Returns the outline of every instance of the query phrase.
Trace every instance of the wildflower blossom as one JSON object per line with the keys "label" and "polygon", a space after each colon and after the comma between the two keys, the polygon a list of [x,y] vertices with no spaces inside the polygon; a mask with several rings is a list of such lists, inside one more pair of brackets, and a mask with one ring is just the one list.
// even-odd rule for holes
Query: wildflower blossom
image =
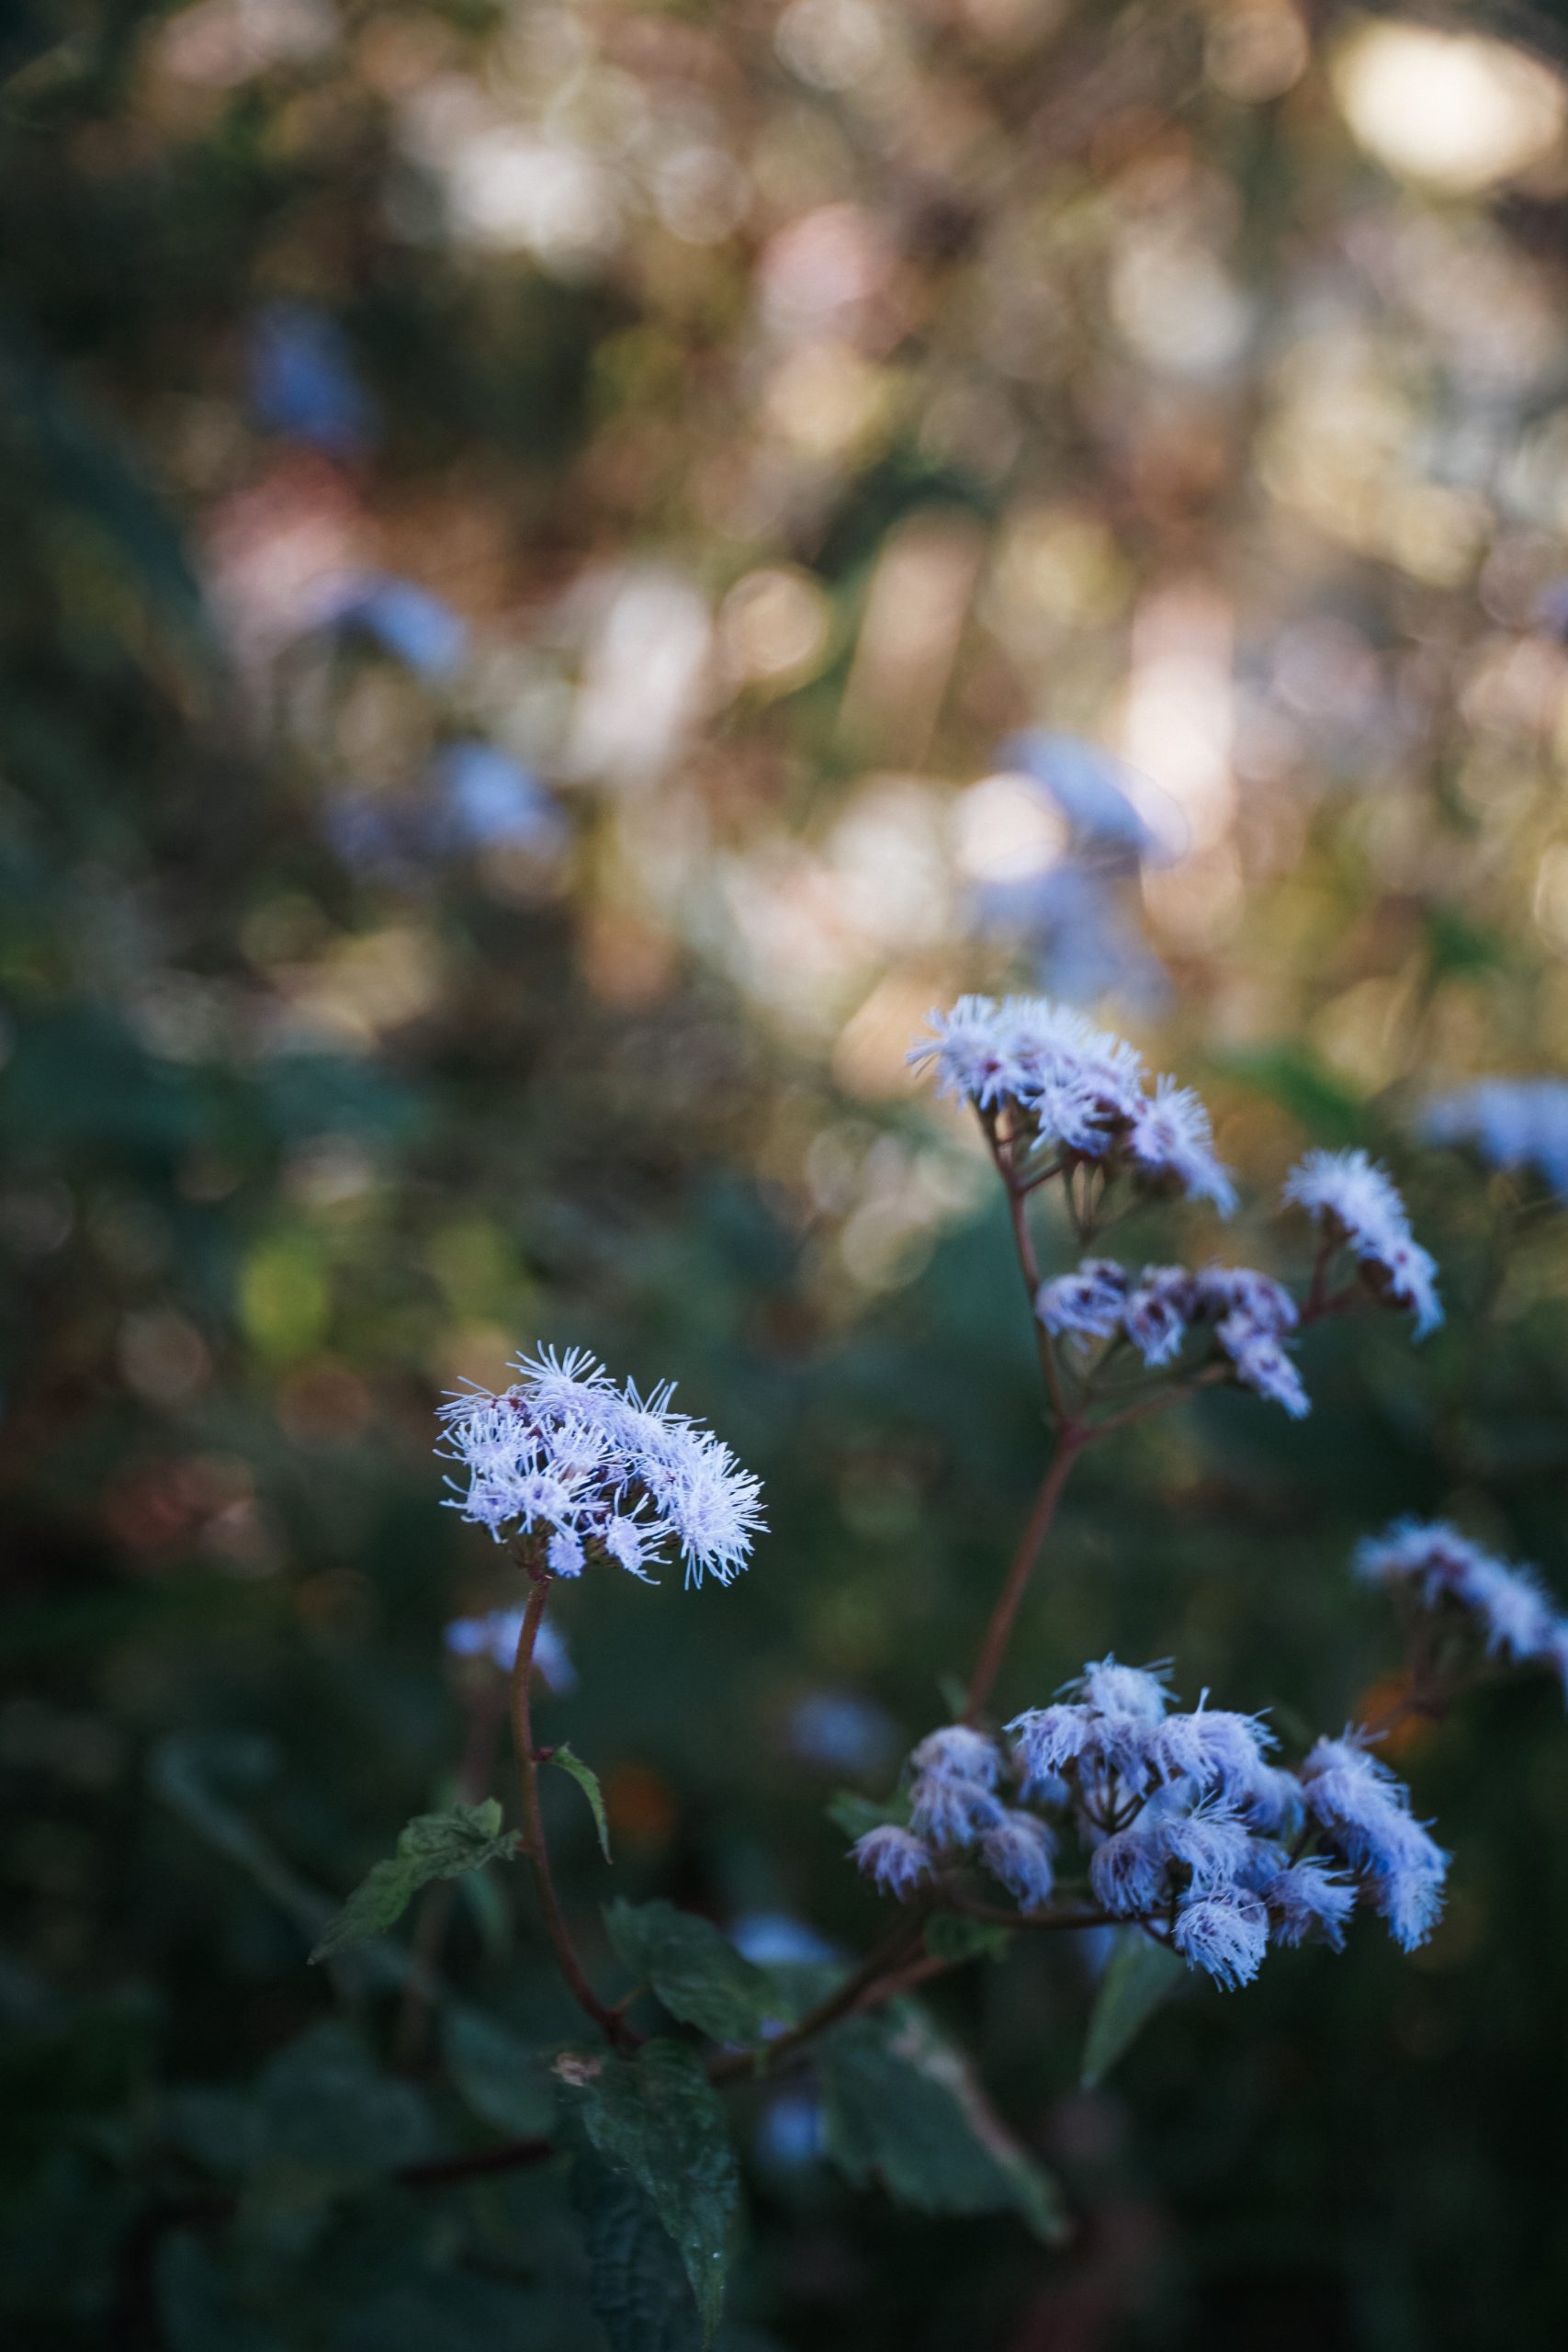
{"label": "wildflower blossom", "polygon": [[1428,1102],[1420,1121],[1423,1133],[1431,1142],[1471,1145],[1484,1161],[1496,1168],[1533,1167],[1553,1193],[1568,1193],[1568,1080],[1549,1078],[1513,1080],[1494,1077]]}
{"label": "wildflower blossom", "polygon": [[1165,1078],[1147,1092],[1142,1057],[1129,1043],[1095,1027],[1082,1014],[1044,999],[965,996],[947,1012],[929,1015],[932,1037],[918,1042],[908,1057],[913,1067],[933,1066],[941,1092],[969,1100],[986,1114],[1010,1102],[1033,1124],[1041,1144],[1054,1144],[1070,1157],[1128,1169],[1147,1188],[1207,1200],[1227,1215],[1236,1197],[1229,1176],[1213,1153],[1209,1117],[1197,1095]]}
{"label": "wildflower blossom", "polygon": [[1353,1572],[1367,1581],[1412,1589],[1426,1608],[1438,1608],[1447,1600],[1471,1611],[1482,1632],[1488,1655],[1500,1653],[1516,1662],[1542,1662],[1562,1674],[1568,1653],[1568,1619],[1558,1612],[1530,1570],[1505,1563],[1445,1521],[1396,1521],[1380,1538],[1364,1540],[1353,1556]]}
{"label": "wildflower blossom", "polygon": [[1268,1910],[1275,1940],[1284,1945],[1298,1945],[1314,1929],[1318,1930],[1336,1951],[1343,1948],[1346,1927],[1355,1903],[1355,1887],[1319,1855],[1307,1855],[1269,1873],[1257,1889]]}
{"label": "wildflower blossom", "polygon": [[1191,1198],[1208,1200],[1224,1216],[1228,1216],[1237,1204],[1235,1185],[1213,1149],[1211,1117],[1196,1092],[1164,1076],[1157,1080],[1153,1097],[1145,1097],[1134,1114],[1125,1141],[1129,1159],[1148,1182]]}
{"label": "wildflower blossom", "polygon": [[1049,1826],[1028,1812],[1008,1810],[979,1838],[980,1857],[989,1871],[1026,1912],[1043,1903],[1051,1892],[1054,1881],[1055,1839]]}
{"label": "wildflower blossom", "polygon": [[[982,1865],[1026,1913],[1044,1903],[1054,1885],[1057,1844],[1066,1828],[1086,1860],[1089,1892],[1106,1913],[1145,1927],[1226,1987],[1251,1981],[1270,1941],[1293,1946],[1314,1935],[1337,1951],[1357,1900],[1364,1897],[1406,1949],[1425,1939],[1439,1913],[1448,1858],[1411,1812],[1409,1793],[1356,1733],[1318,1742],[1297,1772],[1269,1760],[1276,1737],[1257,1715],[1208,1706],[1175,1709],[1163,1672],[1107,1658],[1089,1663],[1063,1697],[1012,1720],[1010,1764],[984,1734],[960,1724],[935,1731],[914,1750],[910,1828],[873,1830],[853,1848],[854,1858],[887,1892],[902,1897],[942,1873]],[[1018,1793],[1008,1803],[996,1792],[1006,1775]]]}
{"label": "wildflower blossom", "polygon": [[1310,1151],[1290,1174],[1282,1196],[1317,1219],[1326,1238],[1350,1250],[1375,1296],[1407,1309],[1415,1317],[1417,1339],[1441,1324],[1442,1311],[1436,1293],[1436,1262],[1413,1238],[1402,1198],[1385,1171],[1361,1151],[1319,1150]]}
{"label": "wildflower blossom", "polygon": [[1202,1969],[1223,1984],[1235,1989],[1255,1978],[1266,1953],[1269,1932],[1268,1914],[1258,1897],[1243,1894],[1201,1896],[1181,1904],[1172,1932],[1172,1941],[1190,1964]]}
{"label": "wildflower blossom", "polygon": [[857,1840],[852,1851],[858,1867],[884,1891],[902,1899],[932,1876],[932,1856],[918,1836],[891,1823],[873,1827]]}
{"label": "wildflower blossom", "polygon": [[1145,1266],[1126,1297],[1120,1321],[1127,1338],[1139,1351],[1147,1368],[1156,1369],[1170,1361],[1179,1351],[1197,1306],[1195,1278],[1184,1268]]}
{"label": "wildflower blossom", "polygon": [[1042,1285],[1035,1299],[1038,1318],[1053,1335],[1069,1334],[1083,1337],[1108,1337],[1118,1328],[1127,1294],[1128,1279],[1125,1271],[1113,1261],[1088,1259],[1074,1271]]}
{"label": "wildflower blossom", "polygon": [[519,1361],[519,1382],[498,1396],[480,1391],[453,1397],[440,1410],[445,1426],[441,1450],[468,1473],[452,1505],[499,1540],[509,1530],[544,1537],[548,1567],[557,1576],[580,1575],[591,1548],[648,1581],[671,1544],[684,1559],[688,1582],[700,1582],[705,1572],[727,1584],[747,1564],[753,1538],[762,1526],[759,1484],[714,1433],[671,1409],[669,1384],[642,1397],[631,1383],[617,1390],[594,1358],[576,1351]]}
{"label": "wildflower blossom", "polygon": [[1439,1912],[1449,1858],[1411,1814],[1408,1792],[1356,1734],[1348,1733],[1337,1739],[1319,1739],[1301,1768],[1308,1815],[1325,1832],[1331,1848],[1363,1879],[1372,1905],[1385,1917],[1396,1939],[1407,1950],[1425,1940]]}

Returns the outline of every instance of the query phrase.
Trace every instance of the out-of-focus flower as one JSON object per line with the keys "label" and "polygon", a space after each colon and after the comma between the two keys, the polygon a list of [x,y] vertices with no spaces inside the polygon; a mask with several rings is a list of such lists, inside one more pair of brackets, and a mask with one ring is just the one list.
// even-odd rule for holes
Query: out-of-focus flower
{"label": "out-of-focus flower", "polygon": [[795,2171],[817,2160],[824,2153],[824,2123],[820,2099],[813,2090],[798,2089],[780,2091],[767,2105],[758,2127],[758,2153],[761,2158],[782,2171]]}
{"label": "out-of-focus flower", "polygon": [[1041,1143],[1054,1143],[1070,1156],[1122,1167],[1146,1188],[1208,1199],[1225,1215],[1235,1204],[1234,1186],[1211,1149],[1207,1114],[1196,1095],[1164,1078],[1147,1093],[1141,1055],[1122,1039],[1094,1027],[1082,1014],[1044,999],[964,996],[947,1011],[929,1015],[933,1039],[918,1041],[908,1056],[911,1066],[934,1065],[940,1091],[968,1098],[984,1112],[1010,1102],[1036,1124]]}
{"label": "out-of-focus flower", "polygon": [[451,1398],[440,1410],[445,1428],[440,1452],[466,1466],[468,1482],[452,1505],[499,1540],[508,1529],[546,1536],[549,1570],[559,1577],[581,1574],[590,1547],[645,1580],[672,1544],[685,1562],[688,1583],[700,1583],[705,1572],[728,1584],[748,1563],[753,1538],[762,1526],[759,1483],[714,1433],[671,1408],[671,1384],[642,1396],[631,1383],[617,1391],[601,1365],[584,1351],[545,1352],[518,1362],[520,1381],[499,1396],[481,1390]]}
{"label": "out-of-focus flower", "polygon": [[[463,1618],[449,1623],[443,1633],[446,1647],[457,1657],[484,1657],[500,1669],[509,1672],[513,1665],[524,1622],[524,1610],[519,1608],[493,1611],[480,1618]],[[558,1695],[567,1695],[577,1687],[577,1675],[563,1636],[547,1619],[538,1625],[534,1650],[535,1667],[548,1688]]]}
{"label": "out-of-focus flower", "polygon": [[1408,1792],[1354,1732],[1337,1739],[1320,1738],[1304,1761],[1301,1774],[1308,1814],[1326,1836],[1330,1846],[1365,1883],[1372,1905],[1386,1919],[1396,1940],[1407,1951],[1427,1939],[1440,1910],[1449,1858],[1411,1814]]}
{"label": "out-of-focus flower", "polygon": [[247,346],[250,403],[256,419],[265,428],[292,439],[306,442],[343,458],[359,456],[374,439],[378,422],[375,405],[355,370],[347,339],[334,320],[309,303],[278,300],[263,306],[251,322]]}
{"label": "out-of-focus flower", "polygon": [[1150,1368],[1166,1364],[1175,1359],[1189,1331],[1207,1324],[1240,1382],[1299,1419],[1311,1408],[1296,1368],[1281,1343],[1299,1320],[1295,1305],[1280,1285],[1255,1270],[1214,1265],[1194,1273],[1179,1267],[1145,1267],[1135,1283],[1116,1261],[1094,1259],[1041,1286],[1035,1310],[1047,1329],[1085,1339],[1123,1335],[1137,1347]]}
{"label": "out-of-focus flower", "polygon": [[432,773],[439,797],[437,829],[457,847],[480,849],[502,846],[525,850],[540,858],[555,860],[565,849],[570,834],[560,807],[536,776],[503,752],[476,738],[452,742],[436,755]]}
{"label": "out-of-focus flower", "polygon": [[816,1965],[830,1962],[840,1957],[837,1948],[807,1925],[787,1913],[745,1913],[731,1922],[730,1939],[744,1957],[759,1966],[785,1965]]}
{"label": "out-of-focus flower", "polygon": [[897,1736],[891,1716],[873,1702],[852,1691],[825,1690],[808,1693],[795,1705],[789,1717],[788,1735],[792,1751],[806,1761],[834,1772],[867,1776],[887,1766],[897,1751]]}
{"label": "out-of-focus flower", "polygon": [[443,600],[408,580],[389,574],[364,573],[333,581],[319,599],[315,627],[361,632],[412,670],[435,681],[452,677],[461,668],[468,648],[468,626]]}
{"label": "out-of-focus flower", "polygon": [[1517,1662],[1545,1663],[1562,1677],[1568,1693],[1568,1618],[1558,1611],[1532,1571],[1506,1563],[1446,1522],[1405,1519],[1395,1521],[1381,1537],[1364,1540],[1353,1556],[1353,1572],[1368,1582],[1413,1589],[1426,1608],[1435,1608],[1450,1601],[1472,1613],[1489,1654],[1500,1653]]}
{"label": "out-of-focus flower", "polygon": [[852,1851],[858,1867],[885,1892],[902,1899],[932,1876],[932,1858],[927,1847],[914,1833],[889,1823],[874,1826],[857,1840]]}
{"label": "out-of-focus flower", "polygon": [[1440,1144],[1471,1146],[1488,1165],[1503,1169],[1532,1167],[1554,1193],[1568,1193],[1568,1080],[1549,1078],[1512,1080],[1493,1077],[1429,1101],[1421,1115],[1420,1127],[1427,1139]]}
{"label": "out-of-focus flower", "polygon": [[1403,1200],[1388,1175],[1361,1150],[1333,1151],[1319,1149],[1308,1152],[1288,1177],[1282,1198],[1300,1206],[1317,1220],[1327,1239],[1350,1250],[1375,1296],[1413,1313],[1417,1339],[1439,1326],[1444,1317],[1436,1291],[1436,1262],[1413,1238]]}
{"label": "out-of-focus flower", "polygon": [[1029,775],[1043,788],[1066,820],[1076,849],[1121,852],[1135,863],[1155,853],[1168,853],[1172,844],[1148,824],[1130,796],[1136,780],[1127,766],[1101,747],[1072,735],[1033,729],[1012,738],[1000,749],[1001,768]]}

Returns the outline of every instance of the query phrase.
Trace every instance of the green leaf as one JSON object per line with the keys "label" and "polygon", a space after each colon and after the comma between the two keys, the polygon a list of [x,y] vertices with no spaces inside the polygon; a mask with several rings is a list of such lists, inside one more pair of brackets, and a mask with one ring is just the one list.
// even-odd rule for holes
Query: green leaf
{"label": "green leaf", "polygon": [[523,2138],[548,2135],[555,2119],[555,2100],[538,2054],[497,2022],[477,2009],[453,2004],[443,2019],[443,2048],[448,2070],[459,2097],[474,2115],[509,2135]]}
{"label": "green leaf", "polygon": [[875,1827],[891,1823],[903,1826],[908,1819],[908,1801],[901,1796],[885,1804],[853,1791],[840,1791],[830,1799],[827,1807],[828,1819],[852,1841]]}
{"label": "green leaf", "polygon": [[601,1848],[606,1862],[612,1860],[607,1819],[599,1780],[593,1770],[576,1755],[568,1743],[563,1742],[554,1748],[549,1760],[566,1771],[584,1792],[592,1811]]}
{"label": "green leaf", "polygon": [[1015,2209],[1043,2242],[1058,2242],[1065,2223],[1055,2184],[1009,2132],[988,2106],[967,2063],[912,2002],[899,2002],[879,2016],[848,2021],[824,2039],[818,2061],[827,2154],[857,2187],[876,2175],[894,2197],[922,2211],[960,2213]]}
{"label": "green leaf", "polygon": [[605,1923],[615,1951],[639,1982],[650,1984],[670,2013],[721,2041],[751,2041],[759,2040],[764,2021],[781,2015],[780,1994],[764,1972],[742,1956],[713,1923],[660,1900],[636,1905],[618,1900],[605,1909]]}
{"label": "green leaf", "polygon": [[659,2219],[679,2253],[702,2320],[704,2342],[710,2338],[719,2316],[738,2199],[736,2161],[722,2105],[692,2049],[666,2039],[647,2042],[632,2059],[569,2056],[557,2062],[557,2074],[581,2098],[582,2118],[593,2146],[605,2162],[629,2174],[650,2199]]}
{"label": "green leaf", "polygon": [[1135,1927],[1118,1930],[1115,1949],[1101,1978],[1089,2022],[1081,2071],[1082,2083],[1089,2087],[1100,2083],[1187,1972],[1179,1956]]}
{"label": "green leaf", "polygon": [[650,2199],[633,2178],[588,2158],[573,2167],[573,2196],[584,2216],[593,2310],[615,2352],[697,2352],[702,2341],[702,2325],[682,2261]]}
{"label": "green leaf", "polygon": [[973,1919],[953,1912],[938,1912],[927,1921],[924,1931],[925,1949],[931,1956],[956,1963],[976,1957],[997,1958],[1007,1950],[1010,1939],[1009,1929],[998,1924]]}
{"label": "green leaf", "polygon": [[420,1815],[410,1821],[399,1836],[395,1856],[376,1864],[327,1928],[309,1956],[312,1964],[325,1960],[350,1944],[381,1933],[397,1920],[416,1893],[431,1881],[458,1877],[494,1860],[510,1858],[515,1847],[515,1832],[502,1829],[500,1802],[491,1797],[476,1807],[454,1806],[450,1811]]}

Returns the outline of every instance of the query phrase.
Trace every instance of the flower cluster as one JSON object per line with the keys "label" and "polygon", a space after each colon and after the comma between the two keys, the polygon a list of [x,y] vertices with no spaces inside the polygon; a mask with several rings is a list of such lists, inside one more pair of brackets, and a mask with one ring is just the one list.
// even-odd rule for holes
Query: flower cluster
{"label": "flower cluster", "polygon": [[643,1398],[630,1382],[618,1390],[594,1358],[575,1350],[560,1359],[548,1351],[518,1363],[519,1382],[499,1396],[481,1391],[453,1397],[440,1409],[446,1425],[441,1450],[468,1474],[452,1506],[500,1539],[509,1529],[544,1538],[548,1570],[561,1577],[580,1575],[592,1550],[646,1580],[672,1544],[683,1559],[689,1584],[709,1573],[727,1584],[747,1565],[753,1537],[762,1527],[759,1483],[711,1430],[671,1410],[670,1385]]}
{"label": "flower cluster", "polygon": [[1402,1198],[1384,1170],[1360,1150],[1333,1151],[1320,1149],[1308,1152],[1287,1179],[1283,1197],[1315,1217],[1327,1243],[1348,1249],[1359,1264],[1362,1278],[1377,1298],[1409,1311],[1415,1317],[1417,1339],[1438,1327],[1444,1317],[1435,1287],[1436,1263],[1414,1239]]}
{"label": "flower cluster", "polygon": [[1281,1406],[1294,1419],[1311,1409],[1296,1368],[1282,1343],[1299,1321],[1295,1303],[1279,1283],[1251,1269],[1213,1265],[1194,1272],[1180,1267],[1145,1266],[1135,1279],[1116,1261],[1090,1258],[1072,1272],[1043,1284],[1036,1296],[1036,1312],[1049,1332],[1081,1339],[1123,1337],[1138,1350],[1147,1368],[1162,1367],[1177,1357],[1190,1330],[1208,1328],[1242,1384]]}
{"label": "flower cluster", "polygon": [[1055,1146],[1067,1161],[1095,1161],[1111,1174],[1124,1170],[1147,1190],[1207,1200],[1226,1216],[1236,1204],[1232,1178],[1214,1154],[1209,1114],[1196,1093],[1165,1076],[1148,1087],[1142,1057],[1130,1044],[1093,1026],[1082,1014],[1043,999],[1017,997],[1002,1001],[972,995],[929,1017],[933,1037],[914,1046],[908,1057],[913,1066],[933,1065],[941,1091],[972,1101],[983,1114],[1011,1104],[1034,1129],[1041,1143]]}
{"label": "flower cluster", "polygon": [[1568,1617],[1558,1611],[1532,1572],[1504,1562],[1444,1521],[1425,1522],[1405,1518],[1393,1523],[1382,1536],[1362,1542],[1353,1558],[1354,1572],[1369,1582],[1412,1591],[1425,1608],[1437,1610],[1448,1605],[1467,1612],[1481,1631],[1487,1654],[1551,1667],[1568,1690]]}
{"label": "flower cluster", "polygon": [[1472,1146],[1487,1164],[1499,1168],[1533,1167],[1553,1193],[1568,1193],[1568,1080],[1551,1079],[1515,1080],[1496,1078],[1479,1081],[1427,1103],[1420,1125],[1427,1139],[1438,1143]]}
{"label": "flower cluster", "polygon": [[1447,1858],[1412,1815],[1407,1792],[1354,1734],[1318,1742],[1297,1773],[1271,1762],[1275,1736],[1258,1717],[1209,1707],[1173,1713],[1162,1676],[1108,1659],[1089,1666],[1067,1697],[1014,1719],[1010,1757],[983,1733],[955,1725],[931,1735],[912,1754],[908,1826],[886,1824],[865,1834],[852,1850],[862,1869],[887,1892],[903,1899],[964,1863],[978,1863],[1029,1913],[1050,1894],[1058,1849],[1069,1836],[1086,1859],[1089,1888],[1104,1913],[1145,1924],[1195,1967],[1233,1986],[1254,1977],[1269,1942],[1293,1946],[1314,1931],[1337,1950],[1359,1894],[1406,1949],[1426,1938],[1438,1912]]}

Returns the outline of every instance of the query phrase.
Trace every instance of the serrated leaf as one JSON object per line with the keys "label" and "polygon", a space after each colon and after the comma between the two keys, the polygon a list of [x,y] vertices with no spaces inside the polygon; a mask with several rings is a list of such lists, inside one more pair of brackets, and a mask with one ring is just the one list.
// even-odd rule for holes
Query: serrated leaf
{"label": "serrated leaf", "polygon": [[574,1753],[569,1743],[562,1742],[553,1749],[549,1760],[566,1771],[584,1792],[592,1811],[601,1849],[607,1862],[612,1860],[607,1818],[599,1779],[594,1770]]}
{"label": "serrated leaf", "polygon": [[1187,1972],[1179,1956],[1135,1928],[1118,1929],[1115,1948],[1100,1984],[1087,2034],[1081,2074],[1082,2084],[1090,2087],[1101,2082]]}
{"label": "serrated leaf", "polygon": [[924,1930],[925,1949],[931,1956],[957,1963],[977,1957],[997,1958],[1008,1949],[1010,1932],[1002,1925],[969,1918],[953,1912],[937,1912],[927,1921]]}
{"label": "serrated leaf", "polygon": [[443,2052],[456,2090],[474,2116],[517,2139],[548,2135],[555,2118],[555,2101],[540,2055],[491,2018],[474,2008],[454,2003],[445,2011],[442,2028]]}
{"label": "serrated leaf", "polygon": [[491,1797],[475,1807],[457,1805],[446,1812],[418,1815],[408,1823],[399,1836],[395,1855],[376,1864],[325,1930],[310,1955],[310,1963],[320,1962],[356,1941],[380,1934],[397,1920],[419,1889],[434,1880],[455,1878],[499,1859],[509,1859],[515,1847],[515,1832],[502,1829],[501,1805]]}
{"label": "serrated leaf", "polygon": [[736,2161],[723,2107],[693,2050],[662,2038],[647,2042],[631,2061],[616,2057],[558,2060],[557,2074],[579,2097],[582,2119],[593,2146],[605,2162],[630,2175],[650,2199],[660,2222],[678,2250],[702,2320],[704,2342],[711,2336],[719,2316],[738,2199]]}
{"label": "serrated leaf", "polygon": [[902,2001],[878,2016],[851,2020],[826,2036],[818,2058],[826,2152],[853,2185],[879,2177],[892,2196],[922,2211],[964,2213],[1014,2209],[1040,2239],[1052,2244],[1063,2235],[1064,2221],[1055,2185],[994,2115],[964,2056],[942,2038],[917,2005]]}
{"label": "serrated leaf", "polygon": [[671,2014],[722,2041],[758,2041],[765,2021],[781,2016],[780,1992],[762,1970],[744,1958],[712,1922],[660,1900],[638,1905],[617,1900],[605,1909],[605,1925],[616,1953],[640,1983],[649,1984]]}
{"label": "serrated leaf", "polygon": [[584,2217],[592,2306],[614,2352],[700,2352],[702,2324],[682,2260],[646,2191],[631,2177],[587,2157],[573,2166],[573,2197]]}
{"label": "serrated leaf", "polygon": [[880,1803],[853,1791],[840,1791],[829,1800],[826,1809],[828,1819],[848,1838],[854,1841],[873,1828],[890,1823],[901,1826],[907,1823],[908,1815],[908,1801],[900,1796],[888,1803]]}

